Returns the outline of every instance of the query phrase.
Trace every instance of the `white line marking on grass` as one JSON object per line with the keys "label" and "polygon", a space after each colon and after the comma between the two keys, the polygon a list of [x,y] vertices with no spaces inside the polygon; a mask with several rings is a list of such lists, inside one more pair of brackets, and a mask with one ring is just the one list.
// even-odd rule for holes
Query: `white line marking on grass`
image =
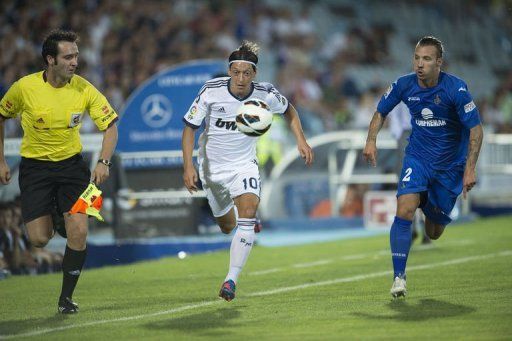
{"label": "white line marking on grass", "polygon": [[[367,279],[389,275],[393,272],[390,271],[382,271],[373,273],[329,280],[313,283],[309,283],[293,286],[258,292],[245,295],[251,297],[264,296],[293,291],[313,287],[330,285],[334,284],[350,282]],[[508,250],[499,253],[495,253],[486,255],[466,257],[442,262],[407,267],[407,272],[432,268],[442,266],[446,266],[464,263],[477,260],[492,258],[498,256],[507,256],[512,255],[512,251]]]}
{"label": "white line marking on grass", "polygon": [[350,255],[341,257],[341,260],[357,260],[366,258],[369,256],[366,254],[357,254],[353,255]]}
{"label": "white line marking on grass", "polygon": [[450,244],[455,245],[467,245],[474,244],[475,242],[474,240],[470,239],[461,239],[457,240],[454,240],[449,242]]}
{"label": "white line marking on grass", "polygon": [[[371,253],[367,253],[355,254],[343,256],[340,259],[344,261],[358,260],[367,258],[371,258],[376,259],[382,256],[390,256],[390,249],[384,249]],[[319,266],[325,265],[331,263],[337,259],[324,259],[313,262],[308,263],[304,263],[292,264],[291,267],[296,268],[301,268]],[[463,246],[473,244],[475,243],[472,239],[461,239],[443,243],[443,246]],[[247,274],[253,276],[264,275],[277,272],[284,271],[287,269],[285,268],[272,268],[272,269],[250,272]],[[426,245],[420,245],[414,246],[413,250],[418,251],[424,251],[438,248],[438,246],[434,243]]]}
{"label": "white line marking on grass", "polygon": [[250,272],[249,274],[252,275],[264,275],[266,274],[278,272],[284,270],[280,268],[273,268],[271,269],[259,271]]}
{"label": "white line marking on grass", "polygon": [[333,260],[331,259],[324,259],[326,260],[321,260],[313,262],[305,263],[300,263],[292,265],[295,268],[302,268],[313,267],[315,266],[328,264],[333,262]]}
{"label": "white line marking on grass", "polygon": [[423,251],[437,248],[437,246],[432,243],[428,243],[430,244],[424,244],[418,245],[414,247],[414,251]]}
{"label": "white line marking on grass", "polygon": [[[475,242],[471,240],[453,240],[455,241],[450,241],[443,244],[441,247],[446,246],[457,247],[461,246],[465,246],[473,244],[475,244]],[[423,251],[427,250],[436,249],[439,247],[436,242],[433,242],[429,244],[422,244],[414,246],[413,247],[412,251]],[[389,254],[389,249],[388,252]]]}
{"label": "white line marking on grass", "polygon": [[[187,305],[177,308],[151,313],[125,317],[95,321],[79,324],[70,325],[53,328],[40,329],[31,332],[16,334],[4,335],[0,335],[0,339],[10,339],[15,338],[36,336],[75,328],[88,327],[110,323],[123,322],[164,315],[170,315],[193,309],[200,308],[212,305],[223,301],[220,300],[208,301],[196,304]],[[341,278],[313,283],[310,283],[264,291],[243,295],[243,297],[251,297],[266,296],[280,293],[287,292],[314,287],[330,285],[334,284],[352,282],[372,278],[391,275],[391,271],[382,271],[372,273]],[[485,255],[473,256],[449,260],[442,262],[412,266],[408,267],[408,272],[418,270],[433,268],[441,266],[447,266],[465,263],[478,260],[493,258],[499,256],[512,256],[512,250],[505,250],[500,252]]]}
{"label": "white line marking on grass", "polygon": [[366,253],[358,254],[348,255],[341,257],[341,260],[357,260],[367,258],[375,258],[380,256],[389,255],[390,255],[390,249],[386,249],[384,250],[377,251],[373,253]]}
{"label": "white line marking on grass", "polygon": [[49,328],[37,330],[30,332],[18,334],[4,335],[0,335],[0,339],[9,339],[21,337],[27,337],[36,336],[53,332],[71,329],[74,328],[95,326],[108,323],[129,321],[136,320],[144,318],[177,313],[184,311],[207,306],[217,303],[221,302],[221,300],[214,301],[209,301],[196,304],[188,305],[181,307],[152,313],[111,319],[95,321],[80,324],[70,325],[53,328]]}

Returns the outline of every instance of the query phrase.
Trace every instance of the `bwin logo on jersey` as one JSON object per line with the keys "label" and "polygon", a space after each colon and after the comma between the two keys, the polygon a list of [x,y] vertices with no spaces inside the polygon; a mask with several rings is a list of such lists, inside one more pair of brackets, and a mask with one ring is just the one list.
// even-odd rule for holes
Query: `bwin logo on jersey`
{"label": "bwin logo on jersey", "polygon": [[236,122],[234,121],[221,121],[223,120],[219,118],[215,123],[215,126],[221,128],[225,128],[226,130],[230,130],[234,131],[237,129]]}

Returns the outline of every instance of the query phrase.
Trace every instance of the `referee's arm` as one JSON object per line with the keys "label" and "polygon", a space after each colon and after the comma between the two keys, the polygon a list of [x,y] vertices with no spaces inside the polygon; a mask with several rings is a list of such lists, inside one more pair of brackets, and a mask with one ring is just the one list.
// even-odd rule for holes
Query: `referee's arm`
{"label": "referee's arm", "polygon": [[[102,148],[100,154],[100,159],[106,160],[110,161],[115,149],[117,143],[118,137],[118,131],[117,126],[114,122],[104,131],[103,135]],[[105,181],[109,175],[109,167],[102,163],[98,162],[91,176],[91,181],[98,185]]]}
{"label": "referee's arm", "polygon": [[9,183],[11,178],[10,169],[7,163],[6,162],[4,152],[4,127],[6,118],[2,115],[0,113],[0,182],[5,185]]}

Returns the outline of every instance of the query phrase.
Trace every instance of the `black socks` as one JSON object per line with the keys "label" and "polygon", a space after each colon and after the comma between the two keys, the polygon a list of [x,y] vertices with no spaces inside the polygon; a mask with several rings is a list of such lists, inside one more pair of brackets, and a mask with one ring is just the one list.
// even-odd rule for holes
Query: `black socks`
{"label": "black socks", "polygon": [[71,298],[72,296],[86,258],[87,248],[81,251],[77,251],[70,248],[66,244],[66,248],[62,264],[63,277],[62,288],[60,297],[62,298],[67,297]]}

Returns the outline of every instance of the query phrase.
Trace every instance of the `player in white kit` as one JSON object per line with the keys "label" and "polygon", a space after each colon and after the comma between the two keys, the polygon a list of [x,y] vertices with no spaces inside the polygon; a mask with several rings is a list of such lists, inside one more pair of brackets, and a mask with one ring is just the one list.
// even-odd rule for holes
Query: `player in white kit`
{"label": "player in white kit", "polygon": [[238,276],[248,257],[255,239],[256,212],[258,208],[261,184],[256,153],[256,138],[245,135],[237,130],[235,121],[237,109],[246,100],[250,98],[261,99],[268,104],[272,113],[285,115],[291,131],[296,138],[298,150],[306,165],[313,163],[313,153],[304,136],[297,110],[269,83],[255,82],[258,59],[258,46],[252,42],[244,41],[241,46],[229,56],[228,77],[215,78],[206,82],[184,117],[185,126],[183,131],[182,142],[184,165],[184,184],[191,193],[197,191],[198,173],[194,167],[192,157],[196,131],[205,120],[205,127],[199,138],[199,154],[198,158],[199,174],[212,212],[222,232],[228,234],[237,227],[231,244],[229,271],[221,288],[219,296],[230,302],[235,296],[235,289]]}

